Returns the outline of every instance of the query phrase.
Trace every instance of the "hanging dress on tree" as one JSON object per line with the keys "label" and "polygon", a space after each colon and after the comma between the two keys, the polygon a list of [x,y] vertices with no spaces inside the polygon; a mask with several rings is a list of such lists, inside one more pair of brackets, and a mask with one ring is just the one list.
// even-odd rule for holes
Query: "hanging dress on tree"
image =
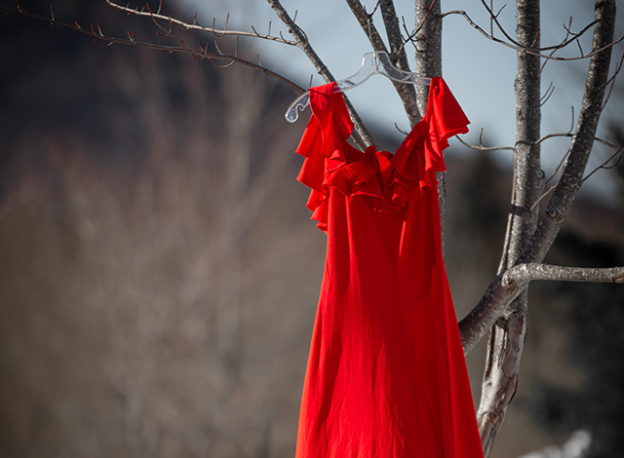
{"label": "hanging dress on tree", "polygon": [[364,153],[347,143],[353,127],[341,93],[336,91],[334,82],[310,90],[311,117],[297,151],[305,158],[298,180],[312,189],[308,204],[319,227],[328,237],[326,264],[303,390],[296,458],[478,458],[483,456],[459,332],[442,256],[440,218],[435,171],[445,170],[442,152],[448,145],[448,137],[467,132],[468,120],[442,78],[432,78],[425,117],[407,136],[395,154],[368,147]]}

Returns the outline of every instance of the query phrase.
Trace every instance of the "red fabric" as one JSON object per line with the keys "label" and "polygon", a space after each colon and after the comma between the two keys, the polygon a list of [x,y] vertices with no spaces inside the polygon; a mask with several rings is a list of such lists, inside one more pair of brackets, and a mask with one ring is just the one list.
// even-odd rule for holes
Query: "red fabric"
{"label": "red fabric", "polygon": [[296,458],[478,458],[483,457],[461,342],[441,251],[440,221],[435,170],[445,170],[442,153],[450,136],[467,132],[468,121],[442,78],[432,78],[426,116],[411,132],[394,155],[370,147],[363,153],[346,143],[353,127],[340,92],[334,94],[334,83],[314,88],[309,92],[312,115],[297,151],[306,158],[298,179],[312,189],[308,204],[318,225],[328,236],[327,259],[304,385],[298,433]]}

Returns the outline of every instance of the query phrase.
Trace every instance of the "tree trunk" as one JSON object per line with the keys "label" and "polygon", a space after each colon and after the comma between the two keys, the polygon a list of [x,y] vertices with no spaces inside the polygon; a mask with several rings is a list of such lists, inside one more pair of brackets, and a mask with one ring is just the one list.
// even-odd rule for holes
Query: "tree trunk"
{"label": "tree trunk", "polygon": [[[537,224],[539,207],[537,203],[542,193],[544,180],[540,164],[540,145],[536,142],[540,137],[541,112],[540,107],[540,58],[522,51],[517,52],[517,73],[515,82],[516,104],[516,141],[515,145],[513,187],[506,241],[498,274],[502,273],[514,264],[535,230]],[[478,418],[485,457],[489,456],[496,436],[502,424],[507,408],[517,389],[518,378],[528,323],[528,291],[526,288],[512,303],[510,309],[511,313],[500,317],[490,331]],[[535,48],[540,47],[540,0],[518,0],[516,4],[517,40],[520,45]]]}
{"label": "tree trunk", "polygon": [[[430,77],[442,76],[442,64],[441,47],[442,31],[441,0],[415,0],[415,28],[420,30],[416,37],[417,43],[415,71]],[[436,172],[438,184],[442,238],[442,245],[444,250],[444,244],[446,197],[446,172]],[[429,86],[416,85],[417,104],[420,115],[424,116],[427,107]]]}

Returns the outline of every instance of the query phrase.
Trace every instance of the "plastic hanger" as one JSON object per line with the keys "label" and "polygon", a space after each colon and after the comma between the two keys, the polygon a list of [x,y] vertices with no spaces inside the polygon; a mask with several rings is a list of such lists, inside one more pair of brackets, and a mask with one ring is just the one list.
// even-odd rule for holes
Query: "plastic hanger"
{"label": "plastic hanger", "polygon": [[[379,74],[397,82],[409,84],[421,84],[426,85],[430,84],[430,78],[422,76],[421,74],[408,72],[396,68],[392,63],[387,53],[383,51],[377,51],[364,54],[361,68],[354,75],[336,82],[336,90],[343,92],[347,90],[352,89],[362,84],[375,74]],[[303,111],[309,104],[309,91],[298,97],[288,108],[285,117],[288,122],[293,123],[297,121],[299,115],[299,111]]]}

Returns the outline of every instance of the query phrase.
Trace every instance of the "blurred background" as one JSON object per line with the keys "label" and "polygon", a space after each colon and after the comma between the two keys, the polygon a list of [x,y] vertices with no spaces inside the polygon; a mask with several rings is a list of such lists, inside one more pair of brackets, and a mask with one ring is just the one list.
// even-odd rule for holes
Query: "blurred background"
{"label": "blurred background", "polygon": [[[78,33],[13,16],[0,16],[0,457],[138,457],[285,458],[294,456],[299,401],[324,263],[325,237],[309,219],[306,188],[294,180],[302,161],[294,152],[310,112],[294,126],[282,118],[294,92],[265,75],[236,65],[223,70],[185,56],[116,45],[103,49]],[[611,285],[540,283],[531,286],[530,326],[519,387],[491,457],[517,457],[580,437],[590,444],[590,457],[620,457],[624,444],[624,368],[624,287]],[[510,196],[511,169],[497,154],[476,153],[454,144],[447,150],[448,194],[446,241],[447,268],[459,319],[476,304],[497,270]],[[624,165],[594,174],[595,187],[608,183],[610,192],[585,192],[578,198],[548,261],[577,266],[624,266]],[[100,22],[106,34],[122,36],[131,28],[139,40],[154,41],[156,29],[149,20],[130,18],[99,1],[55,0],[56,18],[85,25]],[[485,341],[467,358],[477,404],[485,351]],[[624,140],[624,130],[616,110],[603,120],[606,139],[620,145]],[[371,121],[371,129],[381,145],[391,149],[402,140],[398,132]],[[50,0],[23,0],[24,9],[46,15]],[[189,10],[171,1],[166,13],[189,18]],[[240,49],[241,56],[253,59],[256,53],[251,42]],[[624,101],[620,87],[616,85],[609,104]],[[0,0],[0,6],[15,7],[12,1]],[[463,104],[470,118],[472,106]]]}

